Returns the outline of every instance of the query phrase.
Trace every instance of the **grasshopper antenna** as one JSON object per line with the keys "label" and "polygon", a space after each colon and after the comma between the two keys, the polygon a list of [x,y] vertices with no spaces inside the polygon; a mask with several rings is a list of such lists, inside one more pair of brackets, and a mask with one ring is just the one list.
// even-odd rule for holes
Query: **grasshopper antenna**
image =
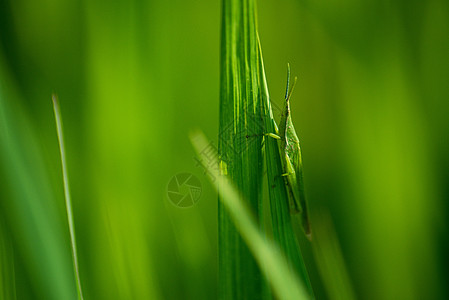
{"label": "grasshopper antenna", "polygon": [[290,77],[290,66],[288,62],[287,67],[287,82],[285,96],[284,98],[286,101],[289,97],[289,93]]}
{"label": "grasshopper antenna", "polygon": [[290,101],[289,100],[296,85],[297,81],[297,77],[295,75],[295,79],[291,89],[286,99],[286,101]]}

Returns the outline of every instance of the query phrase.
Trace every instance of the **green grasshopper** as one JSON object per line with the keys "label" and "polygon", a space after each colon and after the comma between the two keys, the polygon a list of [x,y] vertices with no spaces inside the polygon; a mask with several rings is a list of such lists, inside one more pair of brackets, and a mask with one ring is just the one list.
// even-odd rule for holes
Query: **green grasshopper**
{"label": "green grasshopper", "polygon": [[265,134],[278,140],[279,152],[280,152],[283,171],[282,177],[284,177],[289,199],[290,211],[292,215],[299,213],[301,214],[302,227],[309,240],[311,239],[311,232],[309,216],[307,203],[305,198],[303,176],[303,172],[301,152],[299,140],[292,122],[291,118],[289,101],[297,80],[296,76],[294,82],[290,91],[289,92],[290,78],[290,67],[288,63],[287,74],[287,83],[285,97],[284,96],[285,102],[280,122],[279,131],[278,130],[279,135],[271,133]]}

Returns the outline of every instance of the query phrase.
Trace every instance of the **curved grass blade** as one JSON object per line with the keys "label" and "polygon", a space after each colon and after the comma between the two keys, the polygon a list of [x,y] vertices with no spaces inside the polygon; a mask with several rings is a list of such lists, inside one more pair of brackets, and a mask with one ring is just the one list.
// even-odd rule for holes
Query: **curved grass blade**
{"label": "curved grass blade", "polygon": [[52,96],[53,106],[57,131],[60,152],[62,169],[64,186],[64,190],[68,223],[69,227],[71,244],[72,256],[75,275],[78,295],[78,299],[83,299],[83,297],[79,273],[77,250],[76,244],[74,220],[73,216],[71,200],[69,185],[69,178],[68,176],[64,142],[63,137],[63,132],[61,115],[58,101],[57,97],[54,93]]}

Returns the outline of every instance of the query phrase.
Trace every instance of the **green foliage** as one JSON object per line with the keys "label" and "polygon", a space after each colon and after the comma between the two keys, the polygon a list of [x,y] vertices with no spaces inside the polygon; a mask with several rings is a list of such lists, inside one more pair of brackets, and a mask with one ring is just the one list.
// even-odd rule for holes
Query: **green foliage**
{"label": "green foliage", "polygon": [[[58,148],[50,96],[53,91],[60,96],[71,188],[81,282],[85,299],[215,299],[219,293],[217,194],[195,160],[188,136],[189,129],[200,128],[211,138],[218,132],[219,109],[220,39],[221,1],[158,1],[150,0],[110,1],[29,1],[1,0],[0,5],[0,243],[1,298],[34,299],[76,299],[76,294]],[[310,205],[313,239],[309,244],[289,215],[281,180],[272,190],[260,179],[270,198],[263,200],[264,215],[255,208],[257,199],[245,197],[247,206],[258,223],[275,242],[292,266],[305,263],[316,299],[338,298],[409,299],[449,299],[448,283],[449,157],[449,84],[449,4],[447,0],[413,1],[334,1],[288,0],[257,2],[258,30],[262,39],[265,67],[273,119],[279,121],[285,86],[285,65],[289,62],[299,79],[291,105],[293,123],[302,144],[305,192]],[[167,200],[167,185],[178,172],[192,173],[202,184],[201,198],[193,208],[180,209]],[[248,26],[252,8],[232,6],[238,17],[233,25],[237,55],[255,50],[253,41],[245,46],[244,37],[255,31]],[[277,141],[268,137],[251,139],[265,152],[267,176],[278,174]],[[250,60],[232,60],[242,85],[236,94],[240,100],[258,76],[248,72]],[[330,214],[332,229],[320,226],[328,221],[318,212],[322,209]],[[274,132],[268,123],[263,130],[252,128],[250,134]],[[238,277],[234,280],[242,287],[247,283]],[[251,272],[259,268],[253,259]],[[295,233],[299,236],[300,258]],[[253,257],[247,249],[244,257]],[[236,238],[242,249],[244,241]]]}
{"label": "green foliage", "polygon": [[[251,211],[261,218],[262,184],[263,163],[262,158],[262,138],[258,137],[251,140],[245,137],[253,135],[261,130],[260,125],[261,107],[258,49],[256,34],[256,21],[255,0],[224,0],[223,4],[222,19],[221,65],[220,107],[219,116],[219,158],[227,167],[227,171],[231,181],[247,201]],[[260,272],[253,258],[232,222],[221,201],[219,201],[219,294],[222,299],[240,299],[261,298],[265,290]]]}

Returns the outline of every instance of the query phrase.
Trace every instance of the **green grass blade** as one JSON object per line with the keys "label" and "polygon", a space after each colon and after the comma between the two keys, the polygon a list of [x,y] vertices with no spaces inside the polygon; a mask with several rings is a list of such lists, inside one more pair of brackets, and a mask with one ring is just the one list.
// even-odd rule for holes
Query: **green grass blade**
{"label": "green grass blade", "polygon": [[[259,229],[257,223],[252,214],[245,201],[242,201],[242,196],[232,185],[229,181],[227,176],[220,175],[225,169],[221,160],[220,165],[217,159],[218,155],[215,152],[215,158],[211,165],[220,167],[221,172],[218,171],[219,168],[209,168],[209,175],[211,179],[215,178],[214,186],[219,192],[221,202],[254,256],[261,269],[271,286],[276,296],[280,299],[310,299],[303,285],[295,273],[273,243],[269,241]],[[192,142],[198,154],[204,156],[203,150],[209,143],[202,133],[196,133],[191,136]]]}
{"label": "green grass blade", "polygon": [[[265,151],[267,170],[267,174],[273,232],[274,239],[279,245],[291,265],[300,275],[310,294],[313,295],[313,290],[293,228],[292,220],[288,204],[288,197],[285,185],[284,178],[278,175],[283,173],[277,139],[267,137],[265,140]],[[264,112],[263,114],[266,131],[268,133],[277,133],[277,126],[274,120],[270,100],[263,62],[261,47],[259,42],[260,60],[261,84],[261,97],[263,102]]]}
{"label": "green grass blade", "polygon": [[64,186],[64,191],[66,206],[67,216],[70,234],[71,246],[73,263],[76,281],[78,296],[79,299],[83,299],[83,297],[81,285],[79,272],[77,250],[75,234],[75,228],[72,207],[69,185],[69,180],[67,168],[65,148],[64,144],[63,135],[62,120],[58,101],[57,96],[53,94],[52,98],[58,139],[60,152],[62,169]]}
{"label": "green grass blade", "polygon": [[341,249],[336,232],[329,213],[322,212],[314,219],[318,219],[321,221],[315,225],[315,234],[313,244],[313,249],[315,260],[324,283],[329,298],[339,300],[349,300],[356,299],[349,275],[346,267]]}
{"label": "green grass blade", "polygon": [[[248,139],[247,137],[263,131],[260,119],[261,108],[260,103],[258,61],[255,0],[223,0],[221,55],[221,76],[219,126],[220,137],[219,142],[219,153],[221,160],[225,162],[228,168],[229,178],[242,194],[252,212],[261,218],[262,183],[263,175],[262,137]],[[220,201],[219,206],[219,295],[224,299],[260,299],[266,291],[260,271],[257,265],[235,227],[230,217]]]}

